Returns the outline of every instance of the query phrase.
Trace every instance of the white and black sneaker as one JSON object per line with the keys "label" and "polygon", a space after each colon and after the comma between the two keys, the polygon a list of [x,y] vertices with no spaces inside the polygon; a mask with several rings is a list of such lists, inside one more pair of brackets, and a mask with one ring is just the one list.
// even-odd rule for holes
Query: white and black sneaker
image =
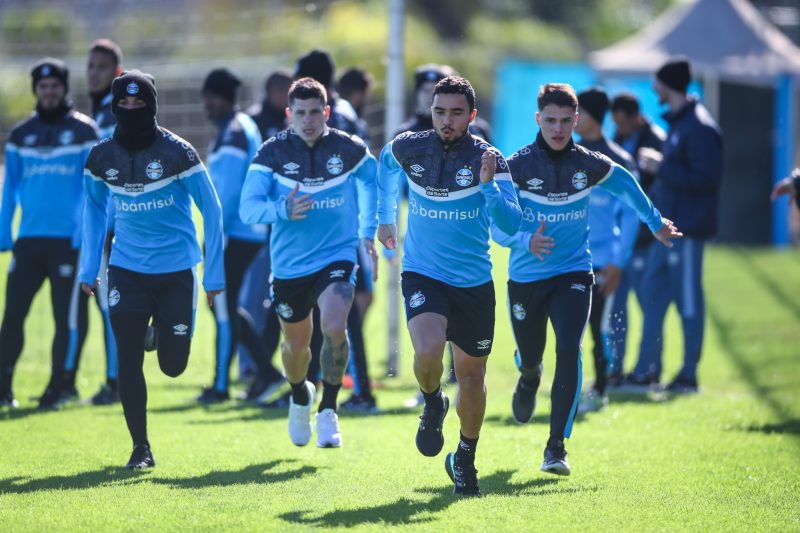
{"label": "white and black sneaker", "polygon": [[541,471],[562,476],[569,476],[571,471],[570,466],[567,461],[567,453],[562,443],[559,445],[548,445],[544,451],[544,460],[541,466]]}
{"label": "white and black sneaker", "polygon": [[317,446],[321,448],[339,448],[342,444],[342,436],[339,428],[337,412],[332,409],[328,408],[323,410],[316,415],[317,439]]}
{"label": "white and black sneaker", "polygon": [[125,467],[130,470],[149,468],[155,467],[155,461],[150,448],[149,444],[136,444],[134,447],[131,457]]}

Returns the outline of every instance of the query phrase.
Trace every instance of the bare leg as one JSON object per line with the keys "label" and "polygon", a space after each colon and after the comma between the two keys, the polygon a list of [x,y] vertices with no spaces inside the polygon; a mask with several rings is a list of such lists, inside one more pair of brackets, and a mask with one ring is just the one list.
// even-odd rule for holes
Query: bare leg
{"label": "bare leg", "polygon": [[422,391],[426,393],[433,393],[439,388],[443,371],[442,361],[446,340],[447,319],[443,316],[436,313],[423,313],[411,319],[408,323],[408,327],[414,349],[414,369],[416,377]]}
{"label": "bare leg", "polygon": [[455,370],[459,385],[456,403],[458,415],[461,421],[461,431],[464,436],[470,438],[478,438],[486,410],[486,398],[485,375],[488,356],[478,357],[470,356],[454,343],[450,342],[454,353]]}

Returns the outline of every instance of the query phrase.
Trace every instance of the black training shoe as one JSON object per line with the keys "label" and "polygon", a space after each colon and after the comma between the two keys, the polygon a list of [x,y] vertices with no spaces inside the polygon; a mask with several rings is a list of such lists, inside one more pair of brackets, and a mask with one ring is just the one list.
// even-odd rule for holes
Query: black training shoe
{"label": "black training shoe", "polygon": [[370,395],[361,395],[353,394],[349,399],[340,404],[340,408],[346,410],[365,413],[374,414],[380,413],[380,411],[376,404],[375,398]]}
{"label": "black training shoe", "polygon": [[444,438],[442,432],[443,423],[449,407],[449,399],[445,393],[441,392],[442,405],[438,408],[425,403],[416,437],[416,446],[422,455],[430,457],[436,456],[442,449],[444,442]]}
{"label": "black training shoe", "polygon": [[453,494],[470,497],[480,497],[481,495],[477,478],[477,471],[473,464],[469,465],[457,465],[455,459],[455,452],[449,452],[445,459],[445,468],[451,480],[454,484]]}
{"label": "black training shoe", "polygon": [[139,444],[134,447],[131,457],[125,467],[130,470],[149,468],[155,467],[156,464],[149,445],[147,444]]}
{"label": "black training shoe", "polygon": [[14,396],[13,392],[10,391],[0,397],[0,409],[5,408],[11,409],[15,409],[19,407],[19,403]]}
{"label": "black training shoe", "polygon": [[111,405],[120,401],[119,394],[117,387],[107,384],[102,384],[100,389],[90,400],[91,404],[96,406]]}
{"label": "black training shoe", "polygon": [[201,394],[196,399],[196,401],[202,404],[208,405],[212,404],[223,403],[231,399],[228,391],[218,391],[213,388],[209,387],[207,388],[203,388]]}
{"label": "black training shoe", "polygon": [[60,392],[50,387],[47,387],[39,400],[38,410],[51,410],[56,409],[59,407],[61,396]]}
{"label": "black training shoe", "polygon": [[674,394],[691,394],[699,392],[699,387],[696,379],[688,379],[678,374],[666,388],[667,391]]}
{"label": "black training shoe", "polygon": [[74,385],[68,388],[62,389],[58,403],[61,405],[78,402],[80,400],[79,393]]}
{"label": "black training shoe", "polygon": [[521,375],[512,396],[512,412],[514,420],[522,425],[528,423],[533,419],[536,406],[536,394],[539,387],[533,387],[526,383]]}
{"label": "black training shoe", "polygon": [[541,466],[541,471],[557,475],[566,476],[570,475],[571,470],[566,458],[567,454],[562,442],[561,446],[547,446],[544,451],[544,461]]}
{"label": "black training shoe", "polygon": [[144,342],[144,350],[147,352],[151,352],[157,350],[158,340],[158,335],[157,330],[154,323],[151,323],[147,328],[145,335]]}

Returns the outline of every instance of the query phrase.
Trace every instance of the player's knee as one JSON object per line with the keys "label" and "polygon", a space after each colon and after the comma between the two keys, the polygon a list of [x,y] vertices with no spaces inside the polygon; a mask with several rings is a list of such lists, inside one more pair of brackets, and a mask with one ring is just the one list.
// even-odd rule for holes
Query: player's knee
{"label": "player's knee", "polygon": [[282,344],[284,351],[287,351],[291,354],[296,355],[301,353],[305,351],[309,348],[309,342],[305,339],[298,339],[286,338]]}
{"label": "player's knee", "polygon": [[484,378],[485,376],[484,372],[469,371],[469,372],[458,374],[458,380],[459,388],[463,391],[478,392],[483,391],[485,386]]}
{"label": "player's knee", "polygon": [[163,373],[170,377],[174,378],[179,376],[184,372],[187,367],[188,361],[188,353],[185,357],[183,354],[169,354],[164,357],[163,358],[159,352],[159,365]]}
{"label": "player's knee", "polygon": [[445,343],[445,339],[425,339],[415,344],[415,359],[424,364],[431,361],[437,361],[441,362],[443,356]]}
{"label": "player's knee", "polygon": [[321,318],[320,325],[320,329],[323,335],[323,336],[337,338],[344,336],[346,329],[346,316],[343,314],[339,316],[332,316]]}

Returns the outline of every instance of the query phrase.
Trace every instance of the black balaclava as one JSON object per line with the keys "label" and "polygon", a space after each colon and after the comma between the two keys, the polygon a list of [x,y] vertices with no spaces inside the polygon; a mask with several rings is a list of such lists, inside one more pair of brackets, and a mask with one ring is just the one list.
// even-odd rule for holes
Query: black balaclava
{"label": "black balaclava", "polygon": [[[157,110],[157,93],[154,78],[150,75],[137,70],[131,70],[124,72],[112,82],[112,111],[117,119],[117,123],[113,136],[116,141],[125,148],[132,150],[142,149],[152,144],[155,140],[157,132],[156,114]],[[144,101],[146,106],[136,109],[125,109],[118,106],[120,100],[128,96],[134,96]]]}
{"label": "black balaclava", "polygon": [[67,94],[69,90],[69,72],[68,68],[64,62],[58,59],[48,57],[42,59],[35,64],[31,71],[32,83],[32,89],[35,95],[36,84],[41,80],[48,77],[52,77],[61,82],[65,90],[65,96],[56,108],[47,110],[43,109],[37,100],[36,110],[39,117],[43,122],[50,123],[60,120],[73,108],[72,104],[67,98]]}

